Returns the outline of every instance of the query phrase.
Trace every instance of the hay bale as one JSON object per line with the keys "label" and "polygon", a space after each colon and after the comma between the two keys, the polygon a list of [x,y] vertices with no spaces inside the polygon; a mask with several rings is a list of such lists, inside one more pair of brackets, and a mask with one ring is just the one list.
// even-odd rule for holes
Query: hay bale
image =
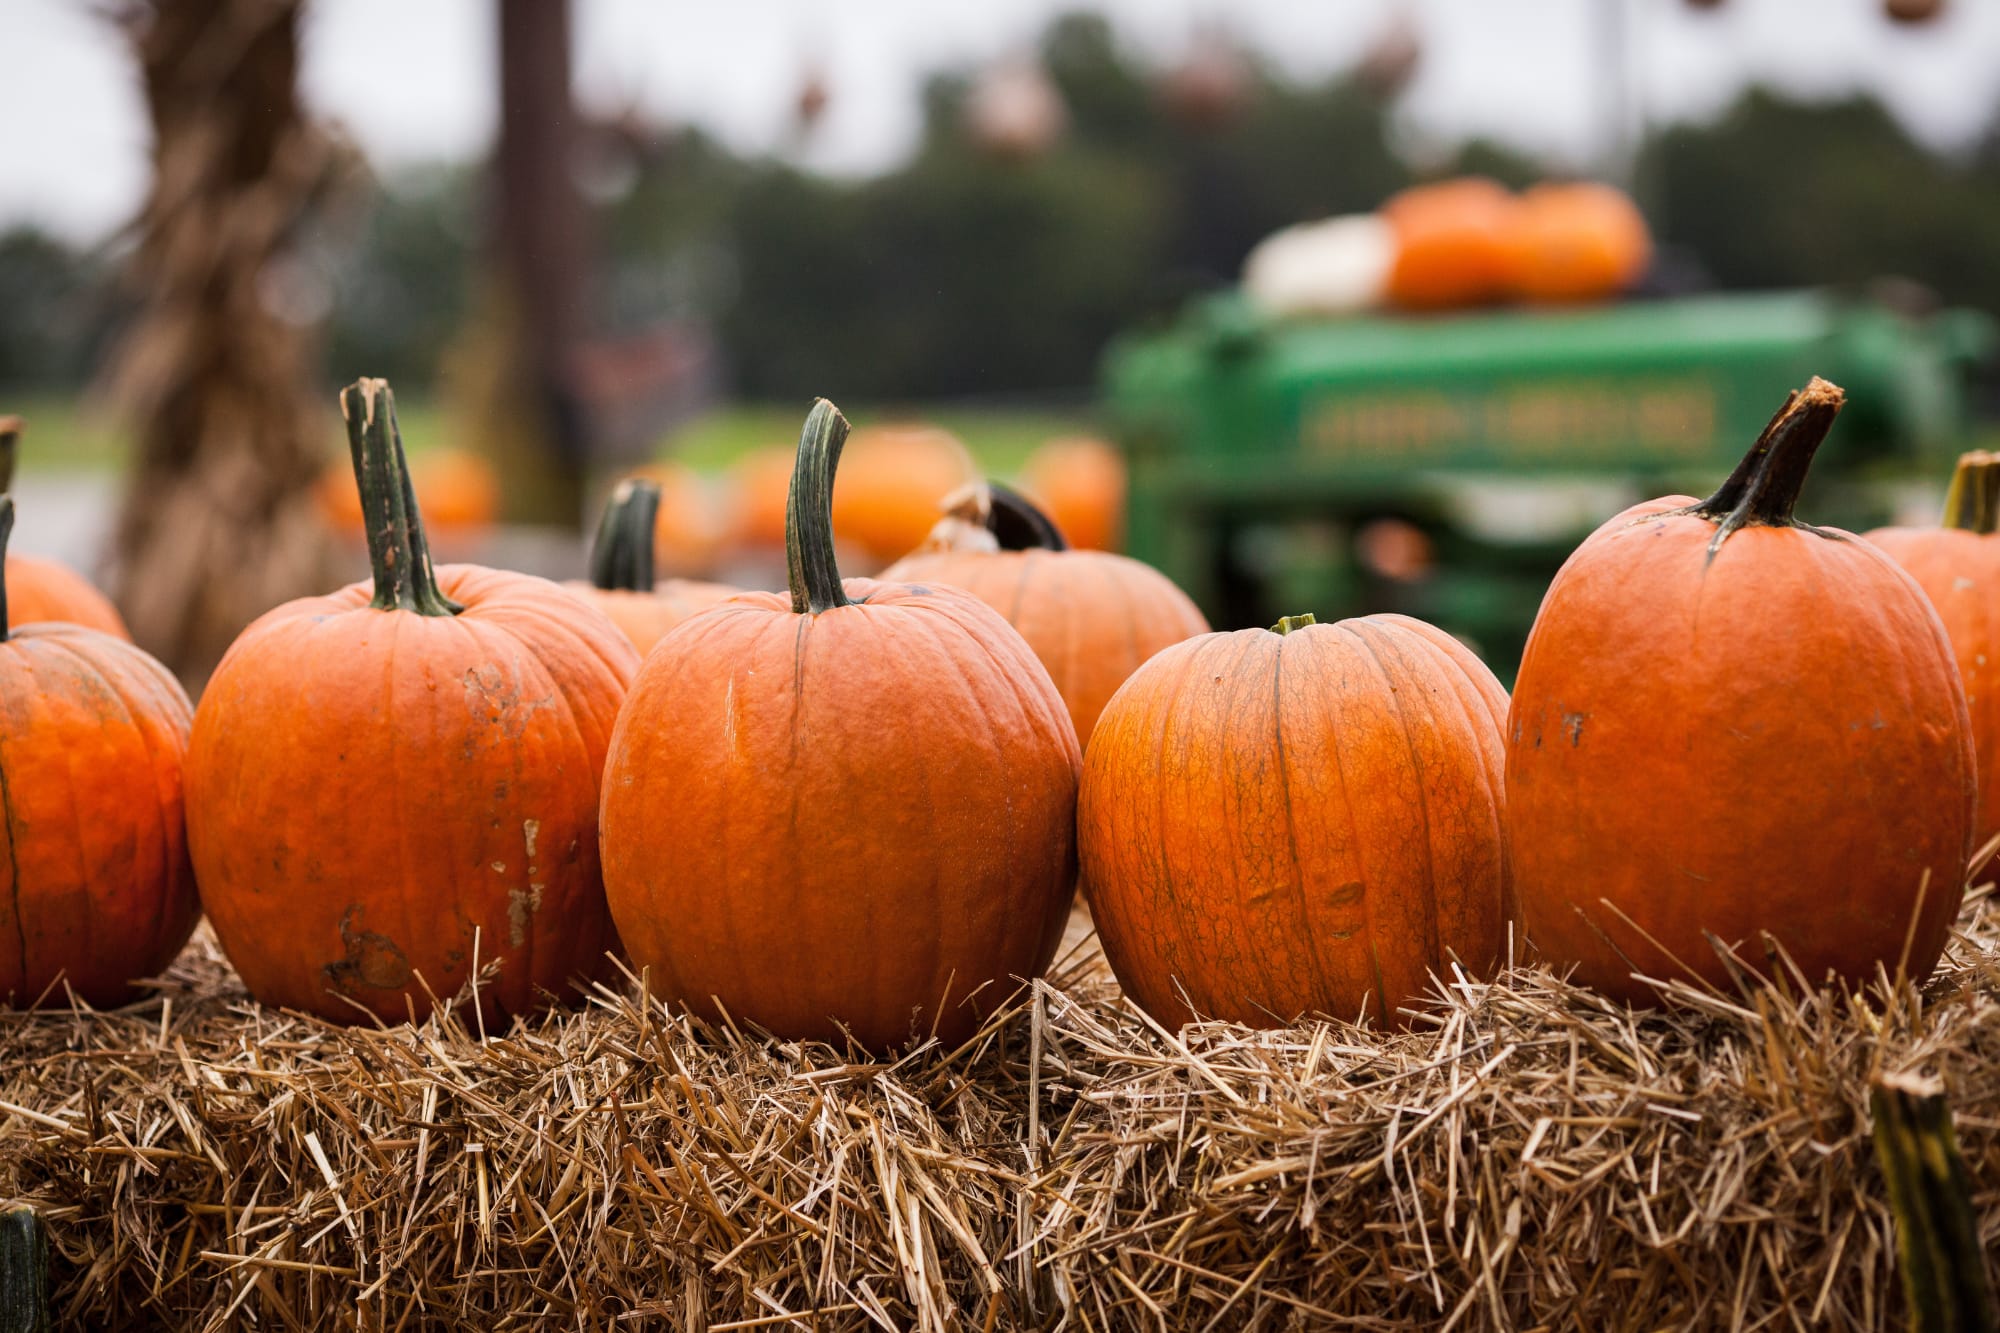
{"label": "hay bale", "polygon": [[1023,1001],[958,1050],[923,1049],[896,1062],[705,1026],[639,1001],[632,986],[597,991],[586,1005],[483,1034],[462,1001],[418,1028],[345,1029],[251,1004],[204,930],[149,1000],[120,1011],[0,1015],[0,1198],[31,1201],[50,1221],[56,1306],[73,1326],[460,1328],[1298,1328],[1341,1320],[1359,1327],[1897,1326],[1903,1318],[1886,1189],[1872,1158],[1867,1107],[1872,1073],[1921,1070],[1950,1089],[1984,1246],[2000,1239],[2000,915],[1983,893],[1969,905],[1940,975],[1921,993],[1883,981],[1863,996],[1813,992],[1788,975],[1740,996],[1672,987],[1675,1008],[1636,1017],[1528,966],[1484,984],[1453,973],[1411,1031],[1385,1034],[1327,1022],[1264,1033],[1221,1024],[1162,1032],[1124,1002],[1087,937]]}

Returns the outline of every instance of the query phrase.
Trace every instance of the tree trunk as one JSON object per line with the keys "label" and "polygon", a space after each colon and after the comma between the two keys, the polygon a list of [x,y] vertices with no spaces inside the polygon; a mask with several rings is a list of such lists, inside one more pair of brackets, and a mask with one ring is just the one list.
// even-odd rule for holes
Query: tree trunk
{"label": "tree trunk", "polygon": [[148,0],[125,11],[154,131],[152,185],[140,218],[130,273],[140,310],[116,357],[110,389],[134,429],[136,456],[118,528],[113,592],[136,639],[191,682],[203,679],[248,620],[282,600],[325,589],[335,574],[329,537],[313,505],[313,489],[336,429],[333,397],[316,392],[302,303],[285,299],[300,275],[286,266],[291,245],[347,161],[338,145],[307,120],[296,91],[301,0]]}

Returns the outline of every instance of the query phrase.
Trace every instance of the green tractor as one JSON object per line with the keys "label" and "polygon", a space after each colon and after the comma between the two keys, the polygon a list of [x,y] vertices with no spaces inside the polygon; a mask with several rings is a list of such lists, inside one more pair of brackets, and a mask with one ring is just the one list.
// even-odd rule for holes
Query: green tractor
{"label": "green tractor", "polygon": [[1234,293],[1196,302],[1173,328],[1116,342],[1105,362],[1106,419],[1130,461],[1127,548],[1186,587],[1219,628],[1272,623],[1282,614],[1311,610],[1323,618],[1399,610],[1432,621],[1473,643],[1505,678],[1511,675],[1544,590],[1563,557],[1595,526],[1636,500],[1669,493],[1707,494],[1730,470],[1789,392],[1817,373],[1845,387],[1850,402],[1810,481],[1803,509],[1812,521],[1857,529],[1880,524],[1914,496],[1940,494],[1954,455],[1969,446],[1969,374],[1995,340],[1986,318],[1963,310],[1911,316],[1881,302],[1808,291],[1638,300],[1599,307],[1289,321],[1265,319]]}

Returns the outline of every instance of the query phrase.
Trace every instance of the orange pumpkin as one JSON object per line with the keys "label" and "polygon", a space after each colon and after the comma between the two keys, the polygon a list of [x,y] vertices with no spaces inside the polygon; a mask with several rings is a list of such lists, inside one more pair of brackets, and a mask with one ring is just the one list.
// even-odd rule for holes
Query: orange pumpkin
{"label": "orange pumpkin", "polygon": [[1617,999],[1649,1004],[1657,992],[1633,976],[1734,985],[1711,939],[1757,970],[1766,967],[1766,936],[1783,947],[1808,979],[1867,980],[1879,965],[1921,981],[1936,964],[1959,906],[1975,813],[1974,753],[1965,696],[1945,632],[1916,583],[1879,549],[1842,531],[1801,526],[1792,515],[1809,463],[1844,401],[1840,389],[1817,378],[1790,399],[1730,478],[1706,501],[1677,496],[1642,503],[1603,525],[1567,560],[1548,591],[1524,651],[1508,726],[1507,804],[1514,871],[1526,933],[1552,963]]}
{"label": "orange pumpkin", "polygon": [[[97,630],[130,642],[132,637],[114,603],[79,573],[55,561],[29,556],[8,554],[5,560],[5,576],[8,586],[8,629],[44,622],[63,622]],[[0,417],[0,491],[10,491],[24,422],[17,416]]]}
{"label": "orange pumpkin", "polygon": [[1866,534],[1867,539],[1893,558],[1916,580],[1940,617],[1952,646],[1966,694],[1979,770],[1980,803],[1974,842],[1981,845],[2000,829],[2000,567],[2000,454],[1973,451],[1960,457],[1947,497],[1941,528],[1884,528]]}
{"label": "orange pumpkin", "polygon": [[727,534],[723,514],[704,479],[690,467],[676,462],[659,462],[636,469],[631,475],[655,484],[659,496],[653,545],[659,573],[683,573],[704,571],[712,567]]}
{"label": "orange pumpkin", "polygon": [[701,1014],[747,1020],[787,1039],[855,1040],[877,1050],[933,1033],[951,1047],[1052,959],[1073,896],[1077,742],[1056,690],[1024,641],[981,601],[955,588],[841,579],[834,561],[830,496],[847,423],[823,400],[811,411],[799,447],[788,536],[790,595],[749,592],[670,632],[645,660],[614,735],[605,778],[603,842],[607,892],[625,944],[654,992]]}
{"label": "orange pumpkin", "polygon": [[1109,442],[1089,437],[1061,437],[1047,441],[1032,452],[1022,467],[1022,489],[1040,505],[1075,547],[1098,550],[1117,550],[1122,545],[1127,472],[1123,457]]}
{"label": "orange pumpkin", "polygon": [[1070,550],[1061,532],[1025,498],[997,483],[963,489],[924,546],[886,570],[883,578],[910,583],[943,583],[966,589],[1003,615],[1032,647],[1060,691],[1079,740],[1087,744],[1104,705],[1131,674],[1158,651],[1209,629],[1197,605],[1162,573],[1136,560],[1107,552]]}
{"label": "orange pumpkin", "polygon": [[1502,294],[1508,269],[1515,200],[1501,185],[1483,178],[1462,178],[1409,188],[1386,201],[1381,211],[1394,233],[1397,253],[1386,284],[1390,302],[1412,309],[1442,309],[1485,303]]}
{"label": "orange pumpkin", "polygon": [[[42,623],[0,631],[0,796],[7,853],[0,865],[0,1004],[67,1003],[65,987],[92,1006],[112,1006],[133,998],[133,980],[154,975],[172,960],[191,933],[200,911],[184,833],[182,780],[192,709],[184,692],[163,665],[127,642],[72,623]],[[0,623],[10,624],[12,561],[0,577]],[[0,552],[13,529],[14,501],[0,496]]]}
{"label": "orange pumpkin", "polygon": [[615,941],[598,870],[597,805],[604,750],[638,654],[608,619],[550,581],[463,564],[433,570],[385,383],[363,379],[341,396],[368,527],[373,580],[327,596],[299,599],[269,612],[240,635],[210,679],[195,717],[187,773],[188,835],[201,893],[223,947],[256,998],[337,1019],[421,1017],[489,962],[500,969],[480,990],[486,1007],[511,1014],[532,1007],[579,975],[597,974]]}
{"label": "orange pumpkin", "polygon": [[1541,184],[1523,193],[1513,211],[1508,237],[1507,280],[1509,291],[1529,301],[1576,302],[1612,297],[1642,278],[1651,257],[1651,239],[1645,220],[1629,196],[1612,186],[1590,182]]}
{"label": "orange pumpkin", "polygon": [[884,563],[907,553],[924,540],[935,522],[944,499],[977,477],[976,469],[962,442],[945,430],[921,425],[892,425],[854,431],[833,498],[833,522],[844,538]]}
{"label": "orange pumpkin", "polygon": [[564,585],[604,613],[624,633],[642,657],[670,629],[697,612],[737,594],[741,590],[721,584],[675,579],[656,584],[654,546],[657,508],[661,498],[660,486],[649,479],[629,478],[618,485],[605,509],[593,551],[590,581]]}
{"label": "orange pumpkin", "polygon": [[1209,634],[1165,650],[1141,668],[1107,705],[1087,750],[1078,819],[1083,884],[1107,958],[1128,996],[1169,1027],[1200,1015],[1259,1025],[1284,1024],[1304,1014],[1381,1018],[1420,996],[1452,959],[1484,969],[1502,957],[1510,903],[1502,817],[1503,689],[1475,655],[1449,636],[1419,621],[1386,614],[1315,626],[1308,615],[1262,630]]}
{"label": "orange pumpkin", "polygon": [[785,502],[792,490],[792,451],[786,448],[752,449],[729,467],[729,535],[738,546],[784,547],[785,541]]}

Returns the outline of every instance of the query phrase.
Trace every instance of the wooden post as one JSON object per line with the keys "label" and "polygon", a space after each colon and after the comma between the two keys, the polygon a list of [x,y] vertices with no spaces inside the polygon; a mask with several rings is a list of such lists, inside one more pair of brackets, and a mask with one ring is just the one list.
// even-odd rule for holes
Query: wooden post
{"label": "wooden post", "polygon": [[47,1242],[39,1216],[31,1207],[19,1206],[0,1211],[0,1333],[46,1333],[51,1324],[47,1295]]}
{"label": "wooden post", "polygon": [[1951,1113],[1940,1082],[1911,1075],[1884,1074],[1875,1079],[1870,1092],[1876,1154],[1886,1179],[1895,1219],[1900,1268],[1912,1327],[1918,1333],[1989,1332],[2000,1327],[1972,1205],[1968,1180],[1956,1143]]}

